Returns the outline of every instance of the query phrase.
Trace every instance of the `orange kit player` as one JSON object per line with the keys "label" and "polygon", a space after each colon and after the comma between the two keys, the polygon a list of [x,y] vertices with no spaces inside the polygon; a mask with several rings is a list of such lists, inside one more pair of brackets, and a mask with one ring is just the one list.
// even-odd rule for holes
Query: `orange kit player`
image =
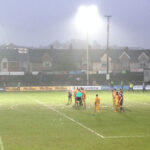
{"label": "orange kit player", "polygon": [[86,92],[82,87],[81,91],[83,95],[82,97],[84,105],[84,108],[86,108]]}
{"label": "orange kit player", "polygon": [[77,103],[77,99],[76,94],[78,91],[78,87],[76,90],[74,86],[74,92],[75,104]]}
{"label": "orange kit player", "polygon": [[95,103],[95,112],[94,112],[96,115],[96,112],[99,112],[100,106],[100,97],[99,99],[98,94],[96,94]]}
{"label": "orange kit player", "polygon": [[113,89],[112,92],[113,106],[115,106],[115,102],[116,94],[116,89]]}
{"label": "orange kit player", "polygon": [[115,108],[114,112],[118,112],[119,103],[120,99],[119,94],[117,91],[116,94],[114,101],[114,110]]}

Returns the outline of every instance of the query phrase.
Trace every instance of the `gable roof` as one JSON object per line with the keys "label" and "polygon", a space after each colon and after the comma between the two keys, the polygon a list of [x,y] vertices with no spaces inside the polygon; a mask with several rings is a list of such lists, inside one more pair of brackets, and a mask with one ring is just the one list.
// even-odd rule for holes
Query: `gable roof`
{"label": "gable roof", "polygon": [[139,61],[141,57],[144,56],[149,60],[149,59],[148,55],[144,52],[143,52],[139,55],[138,59]]}
{"label": "gable roof", "polygon": [[42,58],[44,54],[45,53],[49,54],[53,61],[53,63],[56,63],[60,61],[61,59],[66,57],[66,56],[71,58],[73,62],[74,61],[81,61],[83,51],[81,50],[68,50],[52,49],[30,49],[29,53],[30,61],[31,62],[38,63],[42,62]]}
{"label": "gable roof", "polygon": [[[23,54],[18,53],[18,51],[16,50],[0,49],[0,62],[2,58],[7,58],[9,62],[10,61],[22,61],[20,62],[27,61],[28,54],[29,56],[30,62],[37,63],[41,63],[44,53],[48,53],[52,59],[53,63],[58,63],[62,62],[59,60],[70,58],[74,63],[79,62],[79,63],[82,62],[83,55],[84,56],[86,60],[87,51],[84,49],[61,49],[63,50],[57,49],[29,49],[29,53]],[[121,57],[125,54],[130,57],[130,61],[133,62],[138,62],[138,57],[144,53],[149,57],[149,62],[150,60],[150,50],[126,50],[128,51],[122,50],[116,50],[114,49],[109,51],[109,57],[111,57],[112,62],[115,63],[119,62]],[[106,54],[106,50],[105,49],[101,50],[95,49],[89,49],[89,60],[92,62],[100,62],[100,58],[103,57],[104,54]]]}
{"label": "gable roof", "polygon": [[130,60],[130,56],[126,53],[128,52],[124,51],[119,58],[120,60],[125,54]]}
{"label": "gable roof", "polygon": [[8,61],[18,61],[19,59],[18,55],[18,51],[14,50],[2,49],[0,49],[0,62],[3,58],[7,58]]}

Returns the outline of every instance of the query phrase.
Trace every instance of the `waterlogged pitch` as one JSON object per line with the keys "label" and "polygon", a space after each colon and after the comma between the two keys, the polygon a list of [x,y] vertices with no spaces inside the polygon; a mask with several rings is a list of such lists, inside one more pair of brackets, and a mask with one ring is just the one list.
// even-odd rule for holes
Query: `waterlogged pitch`
{"label": "waterlogged pitch", "polygon": [[[87,108],[78,110],[74,108],[74,99],[72,104],[67,106],[67,92],[26,92],[0,93],[0,150],[114,150],[150,150],[150,92],[124,92],[124,106],[125,112],[113,112],[111,92],[92,91],[94,92],[87,92]],[[94,115],[94,101],[96,92],[101,99],[100,113]]]}

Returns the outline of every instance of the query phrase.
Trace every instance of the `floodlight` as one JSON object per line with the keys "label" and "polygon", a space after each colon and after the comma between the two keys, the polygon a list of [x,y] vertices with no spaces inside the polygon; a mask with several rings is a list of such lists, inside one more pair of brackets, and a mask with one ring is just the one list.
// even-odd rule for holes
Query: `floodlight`
{"label": "floodlight", "polygon": [[94,5],[89,5],[91,6],[81,6],[79,7],[75,17],[75,24],[78,28],[80,30],[83,32],[88,32],[89,34],[92,33],[97,32],[100,28],[102,21],[102,20],[98,12],[98,8]]}

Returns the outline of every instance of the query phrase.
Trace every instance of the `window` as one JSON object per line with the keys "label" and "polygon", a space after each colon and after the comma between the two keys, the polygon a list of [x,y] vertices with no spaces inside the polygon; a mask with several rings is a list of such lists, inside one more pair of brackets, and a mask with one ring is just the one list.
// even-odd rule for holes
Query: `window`
{"label": "window", "polygon": [[107,63],[106,62],[102,62],[102,67],[105,68],[107,67]]}
{"label": "window", "polygon": [[43,62],[43,67],[51,67],[52,66],[51,62]]}
{"label": "window", "polygon": [[3,62],[3,69],[7,69],[7,62]]}
{"label": "window", "polygon": [[123,63],[122,66],[124,68],[128,68],[128,63]]}
{"label": "window", "polygon": [[140,66],[141,68],[145,68],[146,67],[146,63],[144,62],[140,62]]}

